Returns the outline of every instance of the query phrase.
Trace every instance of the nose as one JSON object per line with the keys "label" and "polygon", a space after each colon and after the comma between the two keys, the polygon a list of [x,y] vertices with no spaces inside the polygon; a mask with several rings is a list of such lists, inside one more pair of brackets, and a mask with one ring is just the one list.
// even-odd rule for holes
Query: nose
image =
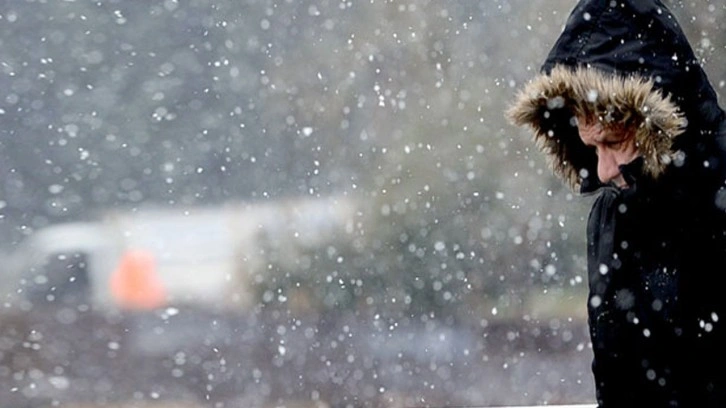
{"label": "nose", "polygon": [[606,183],[610,182],[620,175],[620,170],[615,155],[611,152],[606,149],[600,149],[598,152],[598,167],[597,165],[598,177],[602,183]]}

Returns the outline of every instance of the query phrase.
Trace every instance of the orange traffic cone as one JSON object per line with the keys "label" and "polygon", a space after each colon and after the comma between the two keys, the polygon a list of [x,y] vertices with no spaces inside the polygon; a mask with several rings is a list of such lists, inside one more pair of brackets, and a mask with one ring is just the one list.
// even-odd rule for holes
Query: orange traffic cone
{"label": "orange traffic cone", "polygon": [[162,282],[156,274],[156,267],[154,257],[150,251],[140,250],[128,250],[122,257],[117,268],[111,277],[110,283],[112,296],[120,307],[128,309],[145,310],[153,309],[163,306],[166,302],[166,293]]}

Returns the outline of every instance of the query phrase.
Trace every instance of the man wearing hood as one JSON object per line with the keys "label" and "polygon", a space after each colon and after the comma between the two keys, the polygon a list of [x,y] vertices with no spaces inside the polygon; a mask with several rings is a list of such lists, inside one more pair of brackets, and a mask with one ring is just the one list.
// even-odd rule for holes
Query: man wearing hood
{"label": "man wearing hood", "polygon": [[675,18],[660,0],[582,0],[576,5],[562,33],[543,64],[540,75],[527,84],[507,112],[512,122],[532,128],[537,144],[548,157],[555,173],[582,194],[597,194],[587,224],[589,294],[588,313],[594,358],[593,370],[599,407],[726,407],[726,295],[722,277],[726,276],[726,121],[714,91]]}

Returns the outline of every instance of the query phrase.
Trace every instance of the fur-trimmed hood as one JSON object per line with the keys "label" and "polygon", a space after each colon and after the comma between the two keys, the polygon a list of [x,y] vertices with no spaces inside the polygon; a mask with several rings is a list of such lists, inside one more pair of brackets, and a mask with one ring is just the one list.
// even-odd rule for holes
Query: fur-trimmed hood
{"label": "fur-trimmed hood", "polygon": [[508,118],[516,125],[529,127],[534,131],[536,143],[548,156],[555,174],[561,177],[574,189],[583,192],[595,190],[602,185],[597,178],[597,158],[593,149],[585,146],[580,140],[574,118],[579,115],[598,118],[604,125],[635,128],[635,138],[642,160],[642,174],[657,180],[668,169],[677,150],[685,150],[689,153],[705,150],[696,146],[700,135],[712,133],[723,124],[724,114],[717,103],[717,96],[674,17],[659,0],[581,0],[572,12],[564,29],[542,66],[541,73],[520,90],[514,102],[507,111]]}
{"label": "fur-trimmed hood", "polygon": [[673,139],[683,131],[686,121],[675,104],[654,87],[653,81],[639,76],[622,77],[607,74],[593,68],[570,68],[563,66],[555,66],[549,75],[542,73],[521,90],[514,103],[507,113],[513,124],[532,127],[538,147],[548,155],[554,172],[574,188],[579,188],[582,179],[590,173],[595,174],[596,158],[593,150],[585,147],[578,137],[574,117],[596,117],[604,126],[635,127],[635,142],[643,158],[643,173],[657,178],[671,161]]}

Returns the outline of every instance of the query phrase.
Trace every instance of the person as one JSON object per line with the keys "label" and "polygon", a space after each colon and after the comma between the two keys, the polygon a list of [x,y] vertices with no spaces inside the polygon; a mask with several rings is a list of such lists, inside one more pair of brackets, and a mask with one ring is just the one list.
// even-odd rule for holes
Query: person
{"label": "person", "polygon": [[554,173],[583,195],[596,195],[587,223],[588,318],[593,354],[593,371],[598,407],[726,407],[726,287],[722,284],[726,271],[726,121],[715,92],[673,14],[658,0],[582,0],[577,4],[542,67],[541,72],[521,89],[506,114],[514,124],[531,128],[538,146],[548,157]]}

